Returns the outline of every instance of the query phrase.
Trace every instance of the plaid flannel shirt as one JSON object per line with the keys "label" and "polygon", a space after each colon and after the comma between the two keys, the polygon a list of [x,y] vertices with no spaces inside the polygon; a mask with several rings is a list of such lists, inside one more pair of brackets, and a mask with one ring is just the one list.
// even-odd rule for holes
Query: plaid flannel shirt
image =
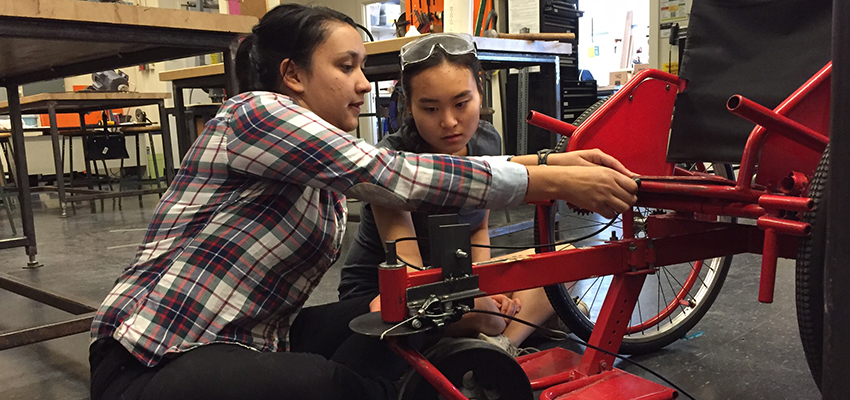
{"label": "plaid flannel shirt", "polygon": [[145,365],[154,366],[170,353],[179,353],[208,343],[237,343],[259,351],[280,351],[288,348],[287,335],[289,326],[319,280],[338,256],[347,218],[345,193],[375,203],[413,209],[505,207],[521,203],[527,187],[527,172],[521,165],[495,160],[407,154],[374,147],[339,130],[284,95],[266,92],[250,92],[229,98],[190,149],[177,176],[156,209],[143,242],[132,263],[122,274],[94,317],[92,339],[113,337]]}

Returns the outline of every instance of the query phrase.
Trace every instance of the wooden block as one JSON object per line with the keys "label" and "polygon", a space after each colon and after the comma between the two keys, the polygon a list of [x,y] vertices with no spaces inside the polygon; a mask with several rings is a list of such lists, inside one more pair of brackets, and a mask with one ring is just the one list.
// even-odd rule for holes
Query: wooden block
{"label": "wooden block", "polygon": [[202,66],[184,68],[161,72],[159,76],[160,81],[171,81],[183,79],[200,77],[218,75],[224,75],[224,64],[220,63],[218,64],[214,64]]}

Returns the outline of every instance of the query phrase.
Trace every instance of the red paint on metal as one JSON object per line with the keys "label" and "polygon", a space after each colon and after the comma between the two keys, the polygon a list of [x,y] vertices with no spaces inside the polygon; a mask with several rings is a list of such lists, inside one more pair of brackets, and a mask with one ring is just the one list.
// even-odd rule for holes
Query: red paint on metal
{"label": "red paint on metal", "polygon": [[554,385],[580,378],[585,376],[575,371],[581,360],[581,355],[560,347],[549,349],[516,358],[517,361],[523,369],[528,377],[533,391],[541,390]]}
{"label": "red paint on metal", "polygon": [[613,368],[614,356],[618,351],[629,322],[633,310],[645,280],[645,274],[632,275],[620,274],[612,277],[609,289],[588,343],[596,348],[587,347],[577,371],[585,375],[594,375]]}
{"label": "red paint on metal", "polygon": [[814,206],[814,202],[812,199],[805,197],[798,197],[774,195],[770,195],[766,194],[759,197],[758,202],[759,206],[767,210],[774,211],[783,210],[799,212],[808,212],[812,210]]}
{"label": "red paint on metal", "polygon": [[778,189],[784,194],[794,196],[798,196],[807,190],[809,181],[808,177],[804,174],[796,171],[792,171],[784,178],[780,180]]}
{"label": "red paint on metal", "polygon": [[405,265],[399,265],[395,266],[383,266],[379,267],[379,284],[381,295],[381,316],[383,321],[390,323],[396,323],[401,321],[408,317],[408,312],[406,299],[407,279],[407,273]]}
{"label": "red paint on metal", "polygon": [[606,372],[569,382],[547,389],[541,393],[540,400],[598,400],[621,399],[642,400],[669,400],[678,398],[678,392],[670,388],[630,374],[618,369]]}
{"label": "red paint on metal", "polygon": [[570,124],[556,119],[532,110],[527,115],[526,119],[529,124],[551,131],[563,136],[571,136],[576,129],[576,126]]}
{"label": "red paint on metal", "polygon": [[[798,143],[781,135],[768,135],[768,130],[762,126],[756,126],[750,135],[745,146],[737,180],[739,189],[751,189],[756,168],[758,165],[758,174],[754,182],[773,191],[780,181],[791,171],[797,171],[809,176],[813,175],[821,156],[822,152],[803,147]],[[829,137],[830,84],[831,68],[831,61],[777,107],[773,111],[796,122],[824,136]]]}
{"label": "red paint on metal", "polygon": [[761,268],[761,272],[759,288],[758,301],[764,303],[773,303],[775,282],[777,263],[777,239],[776,232],[772,229],[765,229],[765,235]]}
{"label": "red paint on metal", "polygon": [[810,234],[811,230],[811,225],[800,221],[796,221],[778,218],[776,217],[765,215],[757,219],[757,226],[765,231],[772,230],[776,233],[801,237]]}
{"label": "red paint on metal", "polygon": [[776,133],[818,152],[822,152],[828,142],[828,137],[817,132],[793,120],[765,107],[740,95],[734,95],[727,102],[727,109],[731,112]]}

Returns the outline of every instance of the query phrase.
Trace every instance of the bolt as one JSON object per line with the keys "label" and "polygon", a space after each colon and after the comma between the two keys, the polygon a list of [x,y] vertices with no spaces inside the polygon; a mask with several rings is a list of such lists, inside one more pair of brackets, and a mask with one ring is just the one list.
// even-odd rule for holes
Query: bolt
{"label": "bolt", "polygon": [[456,258],[461,259],[466,258],[468,257],[468,253],[465,252],[461,249],[457,249],[456,253],[455,254]]}
{"label": "bolt", "polygon": [[666,86],[665,90],[669,91],[671,86],[669,84],[667,85]]}
{"label": "bolt", "polygon": [[632,101],[634,97],[632,96],[634,95],[630,95],[629,97],[629,101]]}
{"label": "bolt", "polygon": [[417,329],[417,330],[421,328],[423,324],[422,323],[419,319],[413,319],[411,322],[411,326],[413,329]]}
{"label": "bolt", "polygon": [[630,243],[629,247],[629,251],[636,251],[637,248],[635,243]]}

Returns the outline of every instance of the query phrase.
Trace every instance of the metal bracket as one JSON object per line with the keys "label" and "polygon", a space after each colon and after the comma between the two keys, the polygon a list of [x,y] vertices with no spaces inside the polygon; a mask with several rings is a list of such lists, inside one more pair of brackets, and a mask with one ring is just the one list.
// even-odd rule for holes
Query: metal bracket
{"label": "metal bracket", "polygon": [[[478,276],[472,274],[471,247],[471,237],[469,224],[458,224],[458,214],[430,215],[428,224],[432,266],[436,268],[441,268],[443,280],[439,282],[408,288],[406,294],[408,308],[413,313],[427,314],[439,326],[459,319],[464,309],[474,308],[474,298],[487,294],[479,289]],[[421,310],[424,306],[426,310]]]}

